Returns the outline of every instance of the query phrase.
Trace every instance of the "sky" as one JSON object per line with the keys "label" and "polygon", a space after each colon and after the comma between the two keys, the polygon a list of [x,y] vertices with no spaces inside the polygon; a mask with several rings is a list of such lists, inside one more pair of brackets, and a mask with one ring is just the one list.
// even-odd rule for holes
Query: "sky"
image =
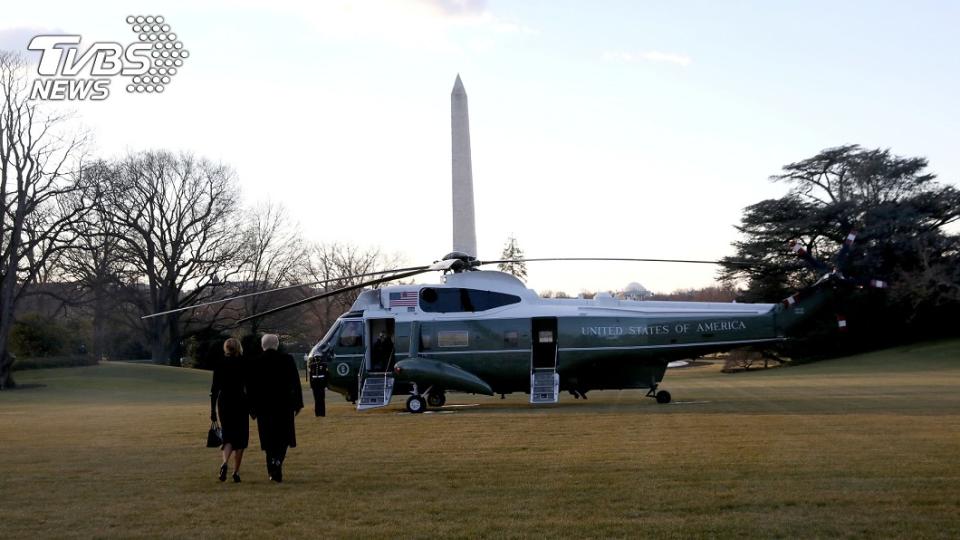
{"label": "sky", "polygon": [[[394,0],[295,2],[291,0],[249,1],[80,2],[39,0],[6,4],[0,17],[0,48],[25,51],[28,40],[36,34],[81,33],[84,42],[135,40],[125,20],[128,15],[163,15],[191,55],[162,95],[127,94],[116,81],[107,101],[71,103],[79,121],[95,135],[91,152],[107,158],[147,149],[185,150],[231,166],[250,205],[266,198],[284,206],[310,240],[349,242],[401,255],[407,264],[428,264],[451,250],[450,90],[458,73],[468,93],[479,257],[496,259],[511,234],[529,257],[625,257],[713,259],[730,254],[743,207],[784,194],[788,187],[767,180],[784,165],[810,157],[825,148],[853,143],[926,158],[942,182],[960,185],[960,104],[960,3],[947,1],[725,2]],[[714,284],[715,267],[642,263],[530,263],[527,285],[540,291],[618,290],[634,281],[659,292]]]}

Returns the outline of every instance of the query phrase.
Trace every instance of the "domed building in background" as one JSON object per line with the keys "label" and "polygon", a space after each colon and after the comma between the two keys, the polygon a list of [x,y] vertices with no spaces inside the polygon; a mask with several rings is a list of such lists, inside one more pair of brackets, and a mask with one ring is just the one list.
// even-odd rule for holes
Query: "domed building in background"
{"label": "domed building in background", "polygon": [[652,293],[639,283],[635,282],[630,282],[617,296],[623,299],[634,300],[644,300],[650,297]]}

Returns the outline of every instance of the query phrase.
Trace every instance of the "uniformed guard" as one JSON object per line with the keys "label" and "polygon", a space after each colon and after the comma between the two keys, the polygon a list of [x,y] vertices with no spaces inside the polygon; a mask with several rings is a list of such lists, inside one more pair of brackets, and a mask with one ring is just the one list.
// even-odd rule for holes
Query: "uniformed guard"
{"label": "uniformed guard", "polygon": [[315,416],[320,417],[325,417],[325,392],[327,384],[328,363],[318,358],[312,358],[309,363],[309,382],[313,394],[315,405]]}

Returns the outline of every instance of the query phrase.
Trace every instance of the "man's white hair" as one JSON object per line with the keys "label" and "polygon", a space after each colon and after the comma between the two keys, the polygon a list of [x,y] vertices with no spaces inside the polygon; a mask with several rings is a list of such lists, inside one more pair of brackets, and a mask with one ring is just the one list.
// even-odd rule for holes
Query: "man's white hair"
{"label": "man's white hair", "polygon": [[265,334],[262,338],[261,342],[261,346],[263,350],[277,350],[279,345],[279,337],[275,334]]}

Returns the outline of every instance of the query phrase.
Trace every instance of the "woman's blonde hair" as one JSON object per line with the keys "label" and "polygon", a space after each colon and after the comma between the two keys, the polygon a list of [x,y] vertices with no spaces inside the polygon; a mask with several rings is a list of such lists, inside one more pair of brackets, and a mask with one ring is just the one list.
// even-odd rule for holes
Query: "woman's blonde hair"
{"label": "woman's blonde hair", "polygon": [[224,352],[225,356],[230,357],[238,357],[243,355],[243,350],[240,341],[235,338],[229,338],[224,342],[223,347]]}

